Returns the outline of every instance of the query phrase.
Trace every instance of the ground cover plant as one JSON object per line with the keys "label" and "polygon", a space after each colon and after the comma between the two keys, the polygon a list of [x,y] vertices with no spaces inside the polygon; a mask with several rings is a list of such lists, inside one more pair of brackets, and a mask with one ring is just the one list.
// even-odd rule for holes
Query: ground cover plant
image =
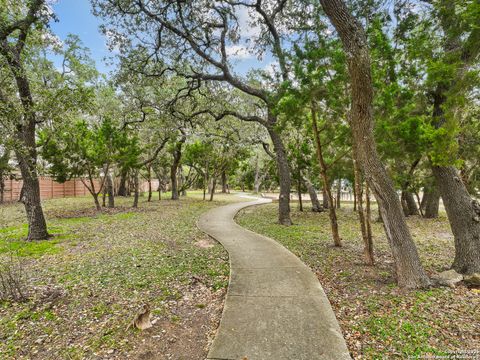
{"label": "ground cover plant", "polygon": [[[203,359],[209,342],[218,323],[228,277],[227,255],[223,248],[197,230],[196,221],[201,214],[211,207],[231,201],[226,195],[213,202],[205,202],[194,195],[176,202],[168,200],[147,203],[143,197],[137,210],[130,207],[130,199],[120,199],[115,211],[92,211],[91,200],[85,198],[48,200],[44,204],[53,239],[40,242],[26,242],[22,239],[27,235],[20,204],[3,205],[0,209],[2,216],[2,229],[0,235],[0,256],[3,262],[13,258],[22,264],[24,287],[27,297],[21,302],[2,301],[0,305],[0,357],[6,359],[83,359],[96,357],[122,359],[128,358]],[[141,332],[127,327],[143,304],[148,304],[152,312],[153,328]]]}

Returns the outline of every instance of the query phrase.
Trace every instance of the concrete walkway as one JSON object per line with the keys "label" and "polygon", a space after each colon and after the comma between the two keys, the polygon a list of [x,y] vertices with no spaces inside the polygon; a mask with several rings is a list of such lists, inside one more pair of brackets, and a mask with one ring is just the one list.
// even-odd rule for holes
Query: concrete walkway
{"label": "concrete walkway", "polygon": [[239,210],[248,206],[266,203],[271,201],[263,199],[250,202],[232,204],[216,208],[203,215],[198,222],[199,228],[220,242],[228,251],[230,259],[230,280],[221,321],[217,334],[208,354],[208,359],[288,360],[305,360],[324,359],[341,360],[350,358],[343,336],[329,302],[317,278],[307,266],[288,250],[275,241],[245,229],[236,224],[233,219]]}

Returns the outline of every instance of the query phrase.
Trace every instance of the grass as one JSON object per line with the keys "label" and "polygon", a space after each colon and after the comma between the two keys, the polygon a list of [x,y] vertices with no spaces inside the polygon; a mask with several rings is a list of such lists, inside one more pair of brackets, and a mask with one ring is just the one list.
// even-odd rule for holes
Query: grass
{"label": "grass", "polygon": [[[0,259],[14,256],[22,260],[31,297],[26,303],[0,303],[0,359],[60,358],[64,359],[81,359],[114,355],[119,359],[147,352],[177,351],[187,359],[204,358],[209,332],[214,330],[220,317],[223,297],[228,281],[228,260],[226,252],[219,244],[212,243],[212,247],[206,248],[195,245],[199,240],[212,242],[196,228],[196,220],[208,209],[238,199],[231,196],[217,196],[214,202],[202,202],[200,194],[194,193],[178,201],[167,200],[148,202],[142,196],[138,210],[130,207],[132,198],[117,198],[115,210],[95,211],[90,197],[48,200],[43,203],[50,233],[56,235],[50,240],[25,243],[27,229],[20,203],[0,206]],[[144,332],[126,330],[139,308],[145,303],[149,304],[154,318],[161,325]],[[171,342],[169,337],[182,338],[177,342]],[[162,327],[171,329],[163,334]],[[177,346],[180,350],[168,350]],[[184,341],[189,346],[180,346]]]}
{"label": "grass", "polygon": [[[376,263],[375,268],[363,265],[362,252],[363,246],[357,218],[349,203],[338,212],[340,234],[343,241],[343,248],[334,248],[327,213],[298,212],[295,208],[292,212],[293,227],[286,227],[276,224],[277,206],[273,204],[244,209],[236,219],[239,224],[251,230],[276,239],[308,264],[317,275],[327,294],[341,326],[351,354],[355,359],[418,358],[437,355],[453,356],[463,350],[480,350],[480,300],[477,289],[469,289],[464,286],[454,288],[436,288],[420,291],[403,291],[397,287],[394,280],[393,261],[381,224],[374,223],[373,228]],[[453,259],[454,250],[453,239],[445,213],[438,219],[423,219],[411,216],[407,221],[428,275],[432,275],[449,267]]]}

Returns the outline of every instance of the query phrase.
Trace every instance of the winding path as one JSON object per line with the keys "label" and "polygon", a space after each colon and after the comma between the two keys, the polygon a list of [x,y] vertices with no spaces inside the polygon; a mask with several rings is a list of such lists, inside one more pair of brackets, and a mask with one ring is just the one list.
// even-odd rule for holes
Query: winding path
{"label": "winding path", "polygon": [[220,242],[228,251],[230,259],[230,280],[221,321],[217,334],[208,354],[208,359],[224,360],[229,359],[268,360],[307,360],[322,359],[341,360],[350,358],[345,342],[330,304],[316,276],[302,261],[281,245],[273,240],[245,229],[236,224],[233,218],[239,210],[248,206],[267,203],[271,200],[258,199],[252,202],[235,203],[210,210],[200,218],[198,225],[200,229]]}

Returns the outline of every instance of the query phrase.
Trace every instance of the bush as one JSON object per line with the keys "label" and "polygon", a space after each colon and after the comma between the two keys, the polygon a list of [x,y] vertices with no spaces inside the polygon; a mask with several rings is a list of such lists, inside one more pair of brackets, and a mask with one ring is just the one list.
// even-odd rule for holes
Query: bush
{"label": "bush", "polygon": [[0,301],[13,301],[20,302],[27,299],[27,288],[25,280],[23,264],[19,258],[12,255],[10,259],[0,264]]}

